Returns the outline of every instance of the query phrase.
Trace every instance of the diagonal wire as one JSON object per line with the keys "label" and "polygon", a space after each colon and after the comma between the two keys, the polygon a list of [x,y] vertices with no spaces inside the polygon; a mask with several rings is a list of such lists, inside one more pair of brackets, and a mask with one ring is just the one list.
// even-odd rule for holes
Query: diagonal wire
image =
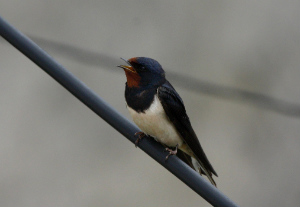
{"label": "diagonal wire", "polygon": [[[200,93],[226,99],[232,101],[237,101],[252,105],[261,108],[282,114],[283,115],[295,117],[300,117],[300,104],[296,104],[288,102],[283,100],[259,93],[252,92],[232,87],[228,87],[201,80],[191,77],[178,74],[173,72],[169,69],[168,76],[171,82],[176,81],[178,86],[182,87],[188,90],[196,93]],[[119,57],[114,57],[110,55],[95,52],[78,47],[67,44],[54,41],[39,37],[30,35],[31,38],[40,45],[48,49],[53,50],[75,61],[89,65],[105,68],[111,68],[112,65],[118,65],[116,64],[119,60]]]}
{"label": "diagonal wire", "polygon": [[[20,51],[70,92],[98,115],[132,142],[134,142],[136,138],[134,136],[135,132],[140,131],[137,127],[130,122],[110,106],[76,77],[58,63],[37,45],[27,37],[10,25],[10,24],[0,17],[0,35]],[[154,159],[176,176],[197,193],[214,206],[233,207],[237,206],[237,205],[216,188],[198,174],[177,157],[175,156],[170,157],[166,163],[165,160],[167,153],[163,151],[163,146],[151,139],[144,139],[140,142],[139,147]]]}

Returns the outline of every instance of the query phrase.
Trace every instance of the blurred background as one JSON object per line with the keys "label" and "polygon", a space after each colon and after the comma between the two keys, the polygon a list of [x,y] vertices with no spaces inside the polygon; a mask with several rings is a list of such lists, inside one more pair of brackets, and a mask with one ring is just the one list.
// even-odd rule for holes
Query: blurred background
{"label": "blurred background", "polygon": [[[130,120],[124,101],[125,72],[114,66],[125,63],[119,57],[127,59],[136,56],[144,56],[157,59],[169,74],[177,74],[226,87],[230,87],[270,96],[289,103],[300,104],[300,12],[300,1],[199,1],[187,0],[147,1],[143,0],[119,1],[110,0],[94,1],[67,0],[63,1],[14,0],[8,1],[0,0],[0,15],[25,34],[87,50],[86,57],[74,58],[71,50],[67,53],[51,44],[40,44],[48,53],[96,92],[117,110]],[[0,187],[0,206],[60,207],[89,206],[210,206],[207,202],[122,136],[75,98],[55,81],[9,44],[1,38],[0,43]],[[241,206],[298,206],[300,202],[300,186],[297,178],[300,172],[300,117],[269,110],[252,104],[202,93],[182,87],[182,80],[172,80],[170,75],[170,80],[183,99],[190,119],[209,159],[219,175],[216,181],[220,190]],[[104,58],[97,64],[89,64],[89,51],[102,54]]]}

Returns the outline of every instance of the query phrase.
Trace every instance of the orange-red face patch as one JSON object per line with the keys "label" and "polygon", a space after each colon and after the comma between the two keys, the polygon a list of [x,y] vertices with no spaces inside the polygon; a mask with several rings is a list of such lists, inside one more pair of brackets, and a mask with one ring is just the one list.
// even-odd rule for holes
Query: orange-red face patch
{"label": "orange-red face patch", "polygon": [[124,70],[126,75],[127,81],[127,86],[130,87],[139,87],[140,82],[141,78],[138,74],[139,73],[134,72],[130,70]]}

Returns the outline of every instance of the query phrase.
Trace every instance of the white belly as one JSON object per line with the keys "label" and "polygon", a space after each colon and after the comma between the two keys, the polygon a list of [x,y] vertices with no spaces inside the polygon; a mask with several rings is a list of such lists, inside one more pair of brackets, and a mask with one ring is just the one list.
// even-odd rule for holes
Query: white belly
{"label": "white belly", "polygon": [[148,109],[143,113],[138,113],[128,106],[128,109],[133,120],[136,124],[144,133],[149,135],[153,137],[158,141],[168,146],[173,147],[177,145],[181,146],[182,142],[182,140],[172,123],[169,120],[157,96],[156,94],[154,100],[149,109]]}

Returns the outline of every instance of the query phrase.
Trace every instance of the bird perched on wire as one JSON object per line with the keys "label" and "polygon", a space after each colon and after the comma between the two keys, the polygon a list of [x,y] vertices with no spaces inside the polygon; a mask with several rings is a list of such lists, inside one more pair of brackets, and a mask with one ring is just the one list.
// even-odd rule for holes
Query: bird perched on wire
{"label": "bird perched on wire", "polygon": [[166,160],[172,155],[176,154],[191,167],[200,173],[206,175],[211,183],[216,186],[214,179],[212,178],[213,174],[217,176],[216,172],[213,168],[205,154],[187,116],[184,104],[181,98],[174,88],[165,78],[165,72],[160,64],[156,60],[145,57],[135,57],[128,60],[123,59],[129,65],[119,65],[120,68],[124,69],[127,79],[125,91],[125,98],[127,103],[127,107],[133,120],[142,131],[143,132],[137,132],[138,138],[136,142],[136,146],[143,136],[149,135],[159,142],[163,144],[167,147],[166,149],[169,153]]}

